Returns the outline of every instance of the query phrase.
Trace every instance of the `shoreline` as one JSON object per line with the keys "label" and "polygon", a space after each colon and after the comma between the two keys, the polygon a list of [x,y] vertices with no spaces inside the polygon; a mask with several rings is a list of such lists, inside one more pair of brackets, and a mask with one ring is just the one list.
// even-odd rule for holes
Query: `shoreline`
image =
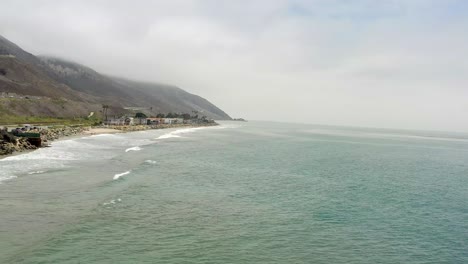
{"label": "shoreline", "polygon": [[111,128],[94,127],[90,127],[88,130],[84,131],[81,135],[89,136],[94,135],[107,134],[124,133],[123,131]]}
{"label": "shoreline", "polygon": [[48,143],[59,140],[72,139],[78,137],[84,137],[103,134],[115,134],[160,129],[166,129],[184,127],[201,127],[218,126],[218,123],[203,123],[201,124],[166,124],[149,126],[149,125],[116,126],[75,127],[67,126],[60,128],[45,129],[39,133],[41,133],[41,138],[43,138],[43,142],[41,147],[37,147],[31,148],[30,144],[25,142],[25,138],[17,138],[16,144],[4,142],[0,144],[0,148],[4,144],[10,144],[12,152],[5,154],[0,154],[0,160],[9,157],[28,153],[44,147],[52,147]]}

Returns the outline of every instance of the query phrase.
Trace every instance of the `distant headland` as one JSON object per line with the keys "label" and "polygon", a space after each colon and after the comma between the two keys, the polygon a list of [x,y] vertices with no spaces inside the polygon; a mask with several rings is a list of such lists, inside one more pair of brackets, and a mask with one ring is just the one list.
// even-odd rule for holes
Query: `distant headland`
{"label": "distant headland", "polygon": [[233,118],[232,121],[239,121],[246,122],[248,121],[243,118]]}

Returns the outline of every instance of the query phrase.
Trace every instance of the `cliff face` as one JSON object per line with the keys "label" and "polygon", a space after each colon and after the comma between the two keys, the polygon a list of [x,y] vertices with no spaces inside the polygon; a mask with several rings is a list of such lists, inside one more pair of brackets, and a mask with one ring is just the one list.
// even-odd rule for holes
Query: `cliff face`
{"label": "cliff face", "polygon": [[175,86],[126,80],[120,77],[114,77],[102,75],[90,68],[79,64],[61,59],[48,57],[37,57],[23,50],[15,44],[0,36],[0,98],[0,117],[5,114],[12,115],[38,115],[56,117],[86,116],[90,112],[98,112],[103,104],[110,105],[116,114],[124,113],[126,107],[137,107],[143,109],[148,114],[175,112],[188,113],[198,111],[209,118],[218,119],[231,119],[226,113],[202,97],[189,93]]}

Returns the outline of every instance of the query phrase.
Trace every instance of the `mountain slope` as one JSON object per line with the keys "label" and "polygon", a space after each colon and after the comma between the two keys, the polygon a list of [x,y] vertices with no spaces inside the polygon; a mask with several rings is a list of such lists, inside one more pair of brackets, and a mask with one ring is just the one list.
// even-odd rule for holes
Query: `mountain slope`
{"label": "mountain slope", "polygon": [[92,111],[98,111],[101,106],[98,99],[83,93],[77,92],[66,85],[55,80],[43,69],[42,63],[38,58],[31,54],[26,52],[11,42],[0,36],[0,122],[4,123],[5,120],[14,120],[13,116],[34,117],[55,117],[66,118],[86,116]]}
{"label": "mountain slope", "polygon": [[134,107],[151,108],[153,113],[164,112],[172,112],[191,113],[191,111],[198,111],[211,118],[218,119],[231,119],[228,115],[220,109],[205,99],[199,96],[191,94],[177,87],[168,85],[149,83],[127,80],[123,78],[102,75],[88,67],[61,59],[48,57],[39,57],[43,63],[52,71],[50,76],[56,76],[58,81],[66,84],[74,90],[102,98],[104,102],[113,105],[123,107]]}
{"label": "mountain slope", "polygon": [[[86,112],[99,111],[101,104],[109,104],[116,114],[121,114],[125,112],[124,107],[140,107],[148,114],[175,112],[182,113],[190,113],[195,110],[210,118],[217,119],[231,119],[226,113],[202,97],[194,95],[174,86],[126,80],[121,77],[114,77],[102,75],[88,67],[61,59],[49,57],[37,57],[23,50],[15,44],[0,36],[0,92],[7,92],[22,95],[34,95],[59,100],[65,99],[68,103],[66,105],[75,106],[81,110],[77,112],[57,111],[51,110],[46,112],[50,116],[86,115]],[[34,112],[34,108],[27,111],[13,111],[3,101],[3,108],[10,109],[9,114],[21,114]],[[27,102],[21,108],[30,108]],[[44,112],[38,111],[38,115]]]}
{"label": "mountain slope", "polygon": [[15,93],[26,95],[44,96],[54,98],[65,98],[78,101],[89,101],[93,98],[81,93],[80,93],[61,83],[49,77],[49,75],[36,66],[21,61],[13,57],[2,57],[0,54],[0,69],[2,69],[2,73],[0,73],[0,91]]}
{"label": "mountain slope", "polygon": [[15,56],[18,60],[34,65],[38,65],[41,63],[39,59],[33,55],[27,52],[22,49],[17,45],[0,35],[0,55],[11,55]]}
{"label": "mountain slope", "polygon": [[134,91],[144,94],[145,98],[139,98],[139,102],[143,102],[148,106],[152,106],[155,112],[170,112],[191,113],[191,111],[198,111],[201,115],[205,115],[211,118],[218,119],[231,119],[226,113],[202,97],[187,92],[177,87],[173,86],[159,84],[139,82],[127,80],[115,77],[110,77],[114,82],[127,87],[132,87]]}

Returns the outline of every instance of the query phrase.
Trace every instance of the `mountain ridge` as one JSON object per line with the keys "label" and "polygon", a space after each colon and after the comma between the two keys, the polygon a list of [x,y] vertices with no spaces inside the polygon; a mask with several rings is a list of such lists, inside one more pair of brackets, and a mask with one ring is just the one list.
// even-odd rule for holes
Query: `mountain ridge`
{"label": "mountain ridge", "polygon": [[[88,108],[89,112],[98,111],[103,104],[110,105],[115,109],[115,114],[123,114],[126,107],[140,107],[150,114],[174,112],[179,113],[189,113],[196,110],[209,118],[218,119],[232,119],[226,113],[203,97],[190,93],[178,87],[171,85],[131,80],[122,76],[114,76],[101,74],[90,67],[71,61],[53,56],[35,56],[23,50],[17,45],[0,35],[0,68],[5,74],[0,71],[0,92],[6,92],[24,95],[32,95],[48,97],[55,99],[63,98],[83,105],[80,110]],[[67,111],[51,114],[49,110],[49,115],[57,116],[64,115]],[[10,107],[3,102],[3,108]],[[15,114],[15,111],[9,111],[9,114]],[[80,115],[85,114],[81,111]],[[0,113],[2,109],[0,104]]]}

